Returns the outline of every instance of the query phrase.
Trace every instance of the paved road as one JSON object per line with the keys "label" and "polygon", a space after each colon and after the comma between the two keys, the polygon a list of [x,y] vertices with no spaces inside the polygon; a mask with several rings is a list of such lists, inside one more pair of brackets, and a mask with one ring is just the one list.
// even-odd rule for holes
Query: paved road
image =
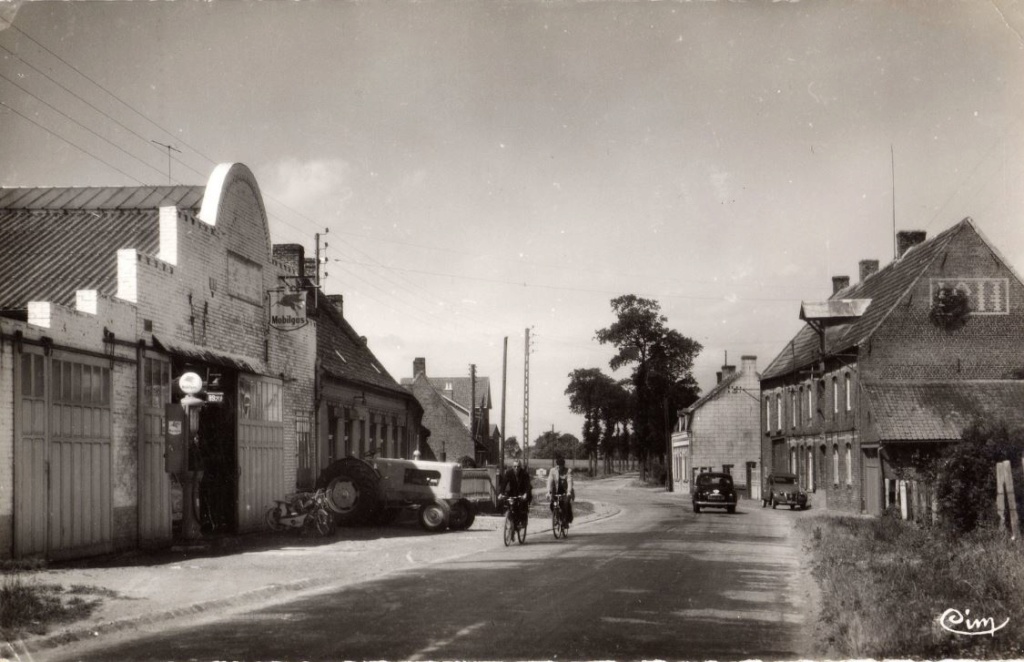
{"label": "paved road", "polygon": [[680,496],[631,486],[628,479],[619,479],[581,485],[581,497],[617,504],[622,510],[617,516],[572,528],[566,541],[533,530],[524,546],[503,547],[498,532],[488,532],[494,543],[461,556],[456,548],[409,551],[403,568],[338,589],[214,619],[74,654],[82,660],[301,659],[311,660],[570,659],[726,659],[810,657],[804,616],[809,581],[799,565],[800,556],[791,523],[802,514],[761,508],[755,502],[732,515],[716,511],[694,514]]}

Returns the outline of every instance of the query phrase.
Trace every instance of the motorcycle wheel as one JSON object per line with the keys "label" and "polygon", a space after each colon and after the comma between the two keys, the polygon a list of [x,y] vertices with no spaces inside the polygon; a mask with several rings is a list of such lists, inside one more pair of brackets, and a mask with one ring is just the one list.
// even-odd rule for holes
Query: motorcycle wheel
{"label": "motorcycle wheel", "polygon": [[286,527],[281,523],[280,518],[279,508],[275,506],[267,510],[265,514],[264,520],[268,528],[274,531],[283,531]]}
{"label": "motorcycle wheel", "polygon": [[335,528],[333,517],[324,508],[319,508],[314,511],[313,515],[317,532],[322,538],[332,534]]}

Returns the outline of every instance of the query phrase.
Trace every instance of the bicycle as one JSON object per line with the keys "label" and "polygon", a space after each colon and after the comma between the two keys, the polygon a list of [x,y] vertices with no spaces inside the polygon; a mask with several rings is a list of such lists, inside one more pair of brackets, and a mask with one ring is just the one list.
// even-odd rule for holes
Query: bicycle
{"label": "bicycle", "polygon": [[552,512],[552,531],[555,538],[567,538],[569,525],[567,519],[567,507],[565,501],[569,496],[562,494],[554,497]]}
{"label": "bicycle", "polygon": [[503,537],[504,545],[509,546],[517,537],[520,544],[525,544],[528,516],[527,512],[528,506],[525,502],[525,498],[521,497],[508,497],[503,530]]}

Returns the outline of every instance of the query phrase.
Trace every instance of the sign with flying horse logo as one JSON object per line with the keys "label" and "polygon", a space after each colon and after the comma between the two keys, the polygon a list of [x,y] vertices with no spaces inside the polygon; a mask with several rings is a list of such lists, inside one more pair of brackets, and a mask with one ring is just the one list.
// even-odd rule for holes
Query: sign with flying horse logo
{"label": "sign with flying horse logo", "polygon": [[306,304],[306,292],[302,290],[279,289],[269,291],[270,299],[270,326],[280,330],[289,331],[301,328],[308,323]]}

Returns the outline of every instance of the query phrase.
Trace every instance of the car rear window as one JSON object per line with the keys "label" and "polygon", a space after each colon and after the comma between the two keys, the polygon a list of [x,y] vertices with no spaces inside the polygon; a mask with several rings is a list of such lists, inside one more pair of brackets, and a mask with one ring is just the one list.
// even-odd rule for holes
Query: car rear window
{"label": "car rear window", "polygon": [[732,486],[733,482],[730,476],[724,475],[720,476],[703,474],[698,476],[697,483],[699,486],[722,487]]}
{"label": "car rear window", "polygon": [[773,481],[777,484],[795,484],[795,478],[791,477],[776,477]]}

